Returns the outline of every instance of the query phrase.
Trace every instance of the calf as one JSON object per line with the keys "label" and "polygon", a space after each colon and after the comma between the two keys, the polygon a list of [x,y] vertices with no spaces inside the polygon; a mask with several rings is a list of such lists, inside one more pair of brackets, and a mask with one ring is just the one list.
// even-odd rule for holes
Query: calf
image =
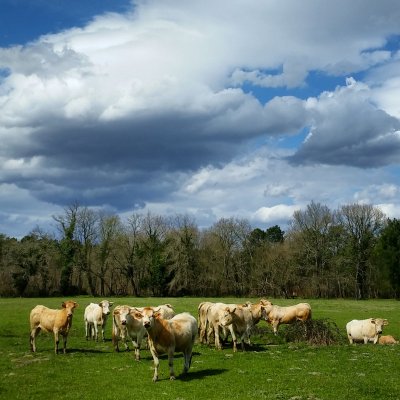
{"label": "calf", "polygon": [[386,345],[387,344],[398,344],[399,342],[391,335],[384,335],[379,337],[378,342],[380,344]]}
{"label": "calf", "polygon": [[350,344],[352,344],[355,342],[363,342],[365,345],[369,342],[377,343],[379,336],[382,332],[384,326],[388,325],[388,321],[386,319],[378,318],[368,318],[370,319],[358,320],[352,320],[346,324],[346,328],[347,334]]}
{"label": "calf", "polygon": [[63,352],[66,353],[67,336],[72,325],[73,312],[78,305],[75,301],[69,301],[62,302],[62,308],[56,310],[48,308],[42,305],[38,305],[34,308],[32,310],[30,314],[30,326],[31,330],[30,335],[30,346],[32,352],[36,352],[36,346],[35,339],[41,330],[54,333],[55,347],[55,353],[58,354],[59,340],[59,334],[63,335]]}
{"label": "calf", "polygon": [[162,318],[159,311],[149,307],[144,307],[141,311],[137,310],[134,316],[138,319],[142,319],[143,327],[148,331],[148,340],[151,353],[152,354],[155,368],[153,378],[154,382],[158,381],[159,355],[167,352],[170,371],[170,380],[175,380],[175,375],[173,365],[174,352],[183,352],[184,358],[184,363],[183,374],[187,373],[191,365],[192,351],[198,328],[196,319],[190,313],[183,313],[175,315],[172,319],[168,320]]}
{"label": "calf", "polygon": [[311,319],[311,306],[307,303],[301,303],[291,306],[282,307],[277,305],[273,305],[271,302],[264,300],[261,301],[262,307],[262,315],[264,319],[272,325],[273,329],[275,335],[277,335],[278,329],[280,324],[288,324],[292,323],[296,321],[306,321]]}
{"label": "calf", "polygon": [[86,337],[87,341],[90,336],[98,342],[98,327],[101,326],[102,340],[105,341],[105,328],[108,317],[110,313],[110,307],[114,304],[107,300],[103,300],[99,303],[90,303],[86,308],[84,313],[84,317]]}

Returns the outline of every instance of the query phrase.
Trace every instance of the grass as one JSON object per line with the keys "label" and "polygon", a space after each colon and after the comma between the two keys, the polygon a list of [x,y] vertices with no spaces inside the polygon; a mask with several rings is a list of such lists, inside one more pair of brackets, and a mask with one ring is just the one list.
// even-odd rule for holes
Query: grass
{"label": "grass", "polygon": [[[127,398],[179,400],[200,399],[275,399],[305,400],[328,399],[337,400],[353,398],[360,400],[367,399],[400,399],[400,382],[396,372],[400,370],[400,346],[356,345],[343,344],[326,346],[313,346],[303,343],[286,343],[283,339],[286,327],[282,326],[278,337],[274,337],[270,328],[261,320],[257,334],[252,340],[255,346],[245,352],[233,353],[230,345],[218,352],[214,348],[196,344],[191,368],[188,375],[173,382],[169,381],[167,360],[162,356],[160,364],[160,381],[152,383],[153,367],[151,353],[144,348],[141,352],[142,360],[135,363],[133,352],[114,353],[111,343],[111,319],[107,325],[106,343],[85,340],[83,316],[85,306],[91,302],[102,300],[78,296],[79,307],[75,312],[72,329],[68,339],[67,354],[54,355],[53,335],[41,333],[37,339],[37,353],[33,354],[29,351],[29,312],[38,303],[57,309],[64,299],[59,298],[37,299],[0,299],[0,398],[25,399],[104,399]],[[313,310],[313,319],[328,318],[335,322],[345,337],[345,324],[352,319],[361,319],[375,316],[389,319],[389,324],[383,333],[400,338],[399,302],[392,300],[354,301],[348,300],[308,300]],[[127,304],[139,306],[171,303],[177,312],[188,311],[196,316],[198,304],[205,299],[185,298],[154,299],[118,298],[109,298],[117,304]],[[182,356],[178,353],[175,358],[175,370],[178,375],[184,366]],[[240,302],[248,299],[206,299],[211,301]],[[293,304],[293,300],[276,300],[272,302],[282,305]]]}

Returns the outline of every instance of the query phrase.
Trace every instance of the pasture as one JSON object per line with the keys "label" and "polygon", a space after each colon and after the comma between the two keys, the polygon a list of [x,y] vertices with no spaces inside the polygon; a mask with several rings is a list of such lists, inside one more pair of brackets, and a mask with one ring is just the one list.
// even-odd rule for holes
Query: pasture
{"label": "pasture", "polygon": [[[400,399],[400,345],[386,346],[369,344],[349,345],[346,341],[341,344],[329,346],[312,346],[302,343],[285,343],[282,337],[285,327],[281,325],[278,337],[274,337],[271,328],[262,320],[258,325],[258,334],[252,338],[253,347],[244,352],[233,353],[230,343],[221,351],[196,343],[191,368],[187,376],[183,378],[179,377],[184,361],[179,353],[174,361],[177,380],[169,381],[168,361],[164,355],[160,361],[160,381],[152,383],[153,363],[149,350],[142,349],[140,362],[134,361],[134,351],[114,353],[111,341],[112,316],[107,323],[105,342],[86,341],[83,316],[86,305],[103,300],[87,297],[73,297],[80,305],[74,314],[72,328],[68,337],[67,354],[54,355],[54,340],[52,334],[40,333],[37,339],[37,353],[31,353],[29,347],[29,312],[35,305],[40,304],[59,309],[65,298],[25,299],[0,298],[0,399],[97,399],[164,399],[168,400],[213,399],[285,399],[296,400],[385,399]],[[362,301],[340,300],[310,300],[314,318],[328,318],[336,323],[345,337],[345,325],[349,320],[376,317],[388,318],[390,324],[384,328],[384,333],[400,338],[400,302],[393,300],[374,300]],[[188,311],[197,318],[197,306],[203,300],[241,303],[247,300],[255,301],[259,299],[135,298],[109,298],[115,305],[124,304],[135,306],[156,305],[166,303],[172,304],[176,312]],[[281,305],[293,304],[301,300],[272,299],[273,303]]]}

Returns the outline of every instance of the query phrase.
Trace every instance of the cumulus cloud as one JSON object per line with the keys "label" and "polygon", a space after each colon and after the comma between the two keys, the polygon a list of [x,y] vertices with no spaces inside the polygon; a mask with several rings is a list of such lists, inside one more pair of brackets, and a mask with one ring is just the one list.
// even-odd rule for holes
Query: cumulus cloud
{"label": "cumulus cloud", "polygon": [[[299,189],[296,165],[310,176],[315,172],[308,164],[342,165],[364,167],[388,165],[399,162],[399,129],[398,110],[390,110],[389,92],[383,89],[388,85],[395,92],[397,75],[390,76],[390,84],[384,77],[390,64],[399,60],[384,47],[389,34],[399,34],[400,9],[396,0],[370,1],[342,1],[323,4],[316,0],[301,2],[293,0],[283,3],[236,0],[191,2],[150,0],[133,2],[130,10],[125,13],[109,13],[97,16],[84,26],[42,36],[26,45],[0,49],[0,140],[4,144],[0,149],[0,184],[12,185],[41,201],[61,206],[78,199],[84,204],[95,206],[108,205],[120,212],[127,211],[137,204],[171,210],[175,203],[188,210],[195,195],[204,202],[193,209],[204,218],[240,213],[265,222],[270,210],[287,216],[291,208],[314,196]],[[347,85],[309,99],[297,98],[289,89],[306,87],[309,71],[318,71],[326,75],[349,75],[373,67],[384,68],[379,73],[380,86],[352,81]],[[237,164],[238,160],[247,160],[253,146],[263,146],[267,140],[296,134],[310,128],[309,137],[293,155],[279,151],[265,155],[274,174],[269,180],[263,179],[265,168],[261,158]],[[224,199],[235,195],[230,191],[243,185],[260,200],[248,207],[248,199],[238,200],[235,206]],[[286,94],[264,101],[247,89],[248,84],[254,88],[284,88]],[[269,195],[281,202],[288,195],[292,205],[262,204]],[[315,192],[328,193],[310,183],[303,186]],[[277,170],[278,160],[287,156],[293,166],[287,167],[286,160]],[[288,172],[297,176],[297,182],[293,182]]]}

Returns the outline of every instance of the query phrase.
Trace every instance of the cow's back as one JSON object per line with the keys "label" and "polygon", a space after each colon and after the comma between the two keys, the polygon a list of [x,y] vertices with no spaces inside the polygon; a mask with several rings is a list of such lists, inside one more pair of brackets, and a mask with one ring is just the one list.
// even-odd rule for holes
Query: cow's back
{"label": "cow's back", "polygon": [[40,326],[41,329],[45,331],[52,331],[56,320],[57,310],[50,309],[42,305],[38,305],[30,312],[30,319],[31,329]]}
{"label": "cow's back", "polygon": [[102,318],[102,309],[98,304],[94,303],[90,303],[86,308],[84,314],[84,320],[88,322],[92,323],[95,321],[101,322]]}
{"label": "cow's back", "polygon": [[189,348],[193,347],[194,342],[197,334],[198,328],[197,321],[195,317],[188,313],[183,313],[175,315],[169,322],[169,325],[173,333],[175,341],[175,351],[183,351]]}

